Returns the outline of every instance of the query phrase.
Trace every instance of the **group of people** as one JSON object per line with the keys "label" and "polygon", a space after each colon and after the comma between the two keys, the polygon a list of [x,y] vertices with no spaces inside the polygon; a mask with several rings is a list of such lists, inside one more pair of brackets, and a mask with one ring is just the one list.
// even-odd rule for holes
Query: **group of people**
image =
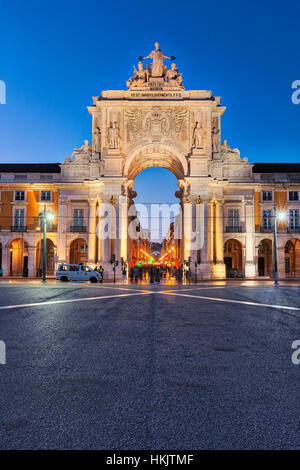
{"label": "group of people", "polygon": [[[190,269],[184,271],[182,266],[176,267],[175,268],[162,266],[132,266],[129,271],[129,277],[131,282],[147,281],[151,283],[160,283],[162,279],[165,279],[175,277],[178,283],[182,283],[184,276],[188,282],[191,277],[191,273]],[[100,266],[95,266],[94,271],[99,272],[101,277],[100,282],[103,283],[104,275],[104,269],[101,264]],[[127,282],[127,268],[125,264],[122,267],[122,278],[123,282]]]}
{"label": "group of people", "polygon": [[98,269],[97,265],[94,269],[94,271],[98,272],[100,275],[100,283],[103,283],[104,273],[104,269],[101,264]]}

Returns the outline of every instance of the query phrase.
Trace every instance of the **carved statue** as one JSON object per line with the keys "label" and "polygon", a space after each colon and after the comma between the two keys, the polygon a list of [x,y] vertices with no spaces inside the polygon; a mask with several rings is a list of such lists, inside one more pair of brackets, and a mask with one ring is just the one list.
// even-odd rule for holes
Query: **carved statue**
{"label": "carved statue", "polygon": [[141,56],[140,55],[139,60],[142,60],[150,58],[153,59],[153,63],[150,66],[150,73],[152,78],[161,78],[164,76],[165,68],[164,63],[164,59],[168,59],[173,60],[176,58],[173,56],[169,57],[164,55],[162,51],[159,48],[160,45],[157,41],[155,44],[155,48],[149,55],[145,57]]}
{"label": "carved statue", "polygon": [[[85,140],[83,145],[79,148],[75,148],[71,155],[65,159],[65,164],[69,164],[73,162],[80,163],[88,163],[90,160],[91,155],[92,157],[92,149],[90,145],[88,140]],[[72,160],[73,156],[75,158]]]}
{"label": "carved statue", "polygon": [[171,69],[167,70],[166,74],[165,75],[165,80],[168,80],[168,85],[171,86],[178,86],[183,87],[182,80],[182,74],[178,72],[178,69],[175,63],[172,63],[171,65]]}
{"label": "carved statue", "polygon": [[196,122],[196,123],[193,134],[193,147],[197,149],[199,149],[203,148],[203,140],[202,125],[198,122]]}
{"label": "carved statue", "polygon": [[212,129],[212,152],[214,153],[218,153],[220,152],[219,137],[220,131],[215,125]]}
{"label": "carved statue", "polygon": [[113,122],[115,123],[112,123],[107,132],[108,146],[111,149],[119,149],[120,147],[120,133],[119,128],[117,122]]}
{"label": "carved statue", "polygon": [[221,146],[221,152],[223,159],[224,163],[226,161],[230,162],[240,158],[240,153],[239,149],[235,148],[236,149],[231,149],[228,144],[226,139],[224,139],[223,143]]}
{"label": "carved statue", "polygon": [[93,140],[93,151],[96,153],[100,153],[101,151],[101,131],[99,127],[96,127],[94,131]]}
{"label": "carved statue", "polygon": [[134,65],[134,74],[127,82],[127,87],[131,89],[132,88],[144,85],[149,79],[149,71],[147,67],[147,64],[144,69],[141,61],[138,64],[138,70],[137,70]]}

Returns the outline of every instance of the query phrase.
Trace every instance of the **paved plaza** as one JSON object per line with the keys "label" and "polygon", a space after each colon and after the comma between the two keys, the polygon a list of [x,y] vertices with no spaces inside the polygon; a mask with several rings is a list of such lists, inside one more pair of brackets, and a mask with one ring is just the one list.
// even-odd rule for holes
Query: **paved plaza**
{"label": "paved plaza", "polygon": [[0,282],[0,339],[6,343],[6,364],[0,365],[0,449],[277,449],[294,449],[299,447],[299,367],[291,362],[292,342],[300,338],[300,287],[296,284],[283,284],[275,288],[271,282],[211,282],[198,285],[141,285],[62,283],[51,281],[42,286],[40,281]]}

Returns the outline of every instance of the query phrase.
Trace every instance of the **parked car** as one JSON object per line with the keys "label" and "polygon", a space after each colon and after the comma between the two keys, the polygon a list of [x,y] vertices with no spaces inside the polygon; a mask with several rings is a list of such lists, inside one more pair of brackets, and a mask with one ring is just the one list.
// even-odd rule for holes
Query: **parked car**
{"label": "parked car", "polygon": [[77,264],[60,264],[57,269],[56,276],[56,280],[59,280],[63,282],[72,281],[90,281],[91,283],[95,283],[99,281],[101,277],[99,272],[95,271],[87,265]]}

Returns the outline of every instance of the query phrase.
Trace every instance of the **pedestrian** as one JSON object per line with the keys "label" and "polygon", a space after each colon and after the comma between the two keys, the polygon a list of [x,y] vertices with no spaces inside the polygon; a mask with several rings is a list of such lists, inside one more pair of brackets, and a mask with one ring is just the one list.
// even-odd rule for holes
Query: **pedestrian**
{"label": "pedestrian", "polygon": [[154,270],[151,266],[150,271],[150,283],[154,283],[155,273],[154,274]]}
{"label": "pedestrian", "polygon": [[101,264],[99,268],[100,279],[100,283],[103,283],[104,273],[104,269]]}
{"label": "pedestrian", "polygon": [[134,275],[136,285],[138,283],[139,271],[137,267],[138,266],[135,266],[133,272],[134,270]]}
{"label": "pedestrian", "polygon": [[160,283],[160,271],[159,267],[156,268],[155,277],[155,281],[159,283]]}
{"label": "pedestrian", "polygon": [[127,275],[127,271],[126,266],[123,266],[122,271],[122,279],[124,283],[125,283]]}
{"label": "pedestrian", "polygon": [[4,276],[3,275],[3,271],[1,266],[0,268],[0,277]]}

